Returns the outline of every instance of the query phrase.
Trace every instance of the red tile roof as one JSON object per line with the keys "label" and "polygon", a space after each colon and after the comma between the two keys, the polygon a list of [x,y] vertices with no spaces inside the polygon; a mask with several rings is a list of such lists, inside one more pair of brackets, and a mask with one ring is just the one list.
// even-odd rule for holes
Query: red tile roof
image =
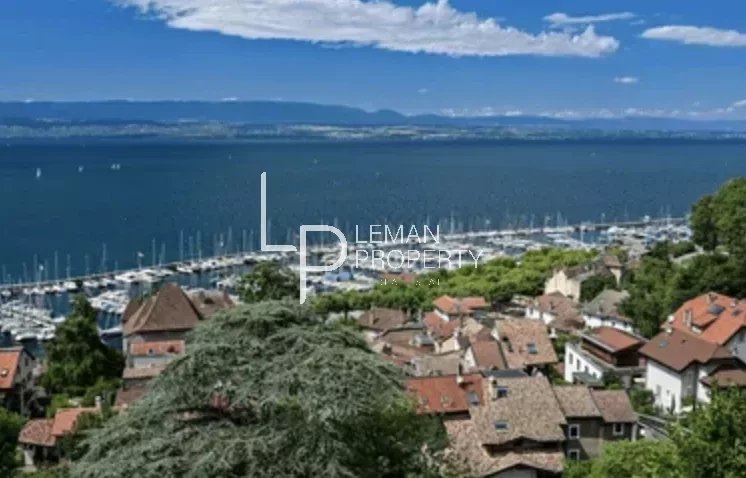
{"label": "red tile roof", "polygon": [[65,435],[73,430],[78,419],[82,414],[89,413],[94,413],[98,412],[98,409],[92,407],[90,408],[69,408],[57,410],[51,432],[54,437],[59,437]]}
{"label": "red tile roof", "polygon": [[0,390],[8,390],[13,388],[15,382],[15,378],[18,368],[23,349],[22,347],[13,347],[15,348],[0,349]]}
{"label": "red tile roof", "polygon": [[448,321],[444,319],[435,312],[429,312],[424,317],[423,322],[430,333],[435,338],[447,338],[453,336],[454,332],[459,326],[459,320],[456,319]]}
{"label": "red tile roof", "polygon": [[523,319],[506,319],[497,321],[495,325],[505,359],[509,368],[521,369],[530,366],[539,366],[559,362],[543,321],[525,318]]}
{"label": "red tile roof", "polygon": [[116,397],[115,404],[116,407],[121,407],[125,408],[131,405],[135,402],[142,398],[147,392],[149,388],[142,386],[138,387],[132,387],[118,390]]}
{"label": "red tile roof", "polygon": [[48,447],[53,447],[56,443],[56,439],[52,432],[54,421],[54,419],[32,419],[25,424],[20,433],[18,440],[20,444]]}
{"label": "red tile roof", "polygon": [[714,371],[707,376],[702,378],[700,381],[710,387],[716,384],[719,387],[729,387],[733,386],[742,388],[746,386],[746,369],[739,367],[722,367]]}
{"label": "red tile roof", "polygon": [[726,348],[704,340],[689,333],[674,329],[670,329],[670,333],[665,331],[655,336],[645,345],[640,349],[639,354],[664,365],[676,371],[682,371],[693,363],[705,364],[713,360],[734,358],[731,352]]}
{"label": "red tile roof", "polygon": [[459,385],[456,375],[412,378],[406,382],[407,389],[417,397],[417,411],[422,414],[437,413],[461,413],[469,411],[469,394],[473,392],[478,400],[479,404],[483,404],[482,374],[467,374],[462,376],[463,380]]}
{"label": "red tile roof", "polygon": [[[720,345],[724,345],[740,330],[746,326],[746,303],[737,301],[729,296],[713,293],[707,293],[699,296],[684,303],[673,315],[673,321],[669,323],[664,323],[663,327],[669,326],[698,336],[707,341]],[[700,332],[693,330],[691,326],[699,328]],[[689,325],[688,317],[692,323]]]}
{"label": "red tile roof", "polygon": [[183,354],[185,350],[185,342],[182,340],[175,340],[173,341],[163,341],[141,342],[133,343],[129,344],[129,355],[134,357],[151,356],[178,355]]}
{"label": "red tile roof", "polygon": [[584,336],[596,341],[607,348],[614,353],[633,347],[643,345],[645,341],[633,335],[618,329],[611,327],[603,326],[590,331]]}
{"label": "red tile roof", "polygon": [[483,297],[472,297],[456,298],[446,295],[439,297],[433,301],[434,306],[446,314],[457,314],[470,315],[475,310],[488,308],[490,306]]}

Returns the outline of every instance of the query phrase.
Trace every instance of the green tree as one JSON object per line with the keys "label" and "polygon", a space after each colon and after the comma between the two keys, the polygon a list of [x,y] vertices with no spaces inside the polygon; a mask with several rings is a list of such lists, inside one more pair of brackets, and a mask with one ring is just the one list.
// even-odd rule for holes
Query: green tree
{"label": "green tree", "polygon": [[746,476],[746,443],[743,432],[746,427],[746,392],[734,387],[719,391],[714,387],[710,405],[698,407],[679,425],[674,427],[671,438],[679,450],[684,475],[691,478],[704,477],[734,478]]}
{"label": "green tree", "polygon": [[728,181],[712,196],[705,196],[694,205],[692,212],[692,223],[695,241],[707,250],[712,250],[718,245],[723,245],[731,255],[741,259],[746,258],[746,176]]}
{"label": "green tree", "polygon": [[675,272],[674,266],[668,256],[668,249],[664,246],[656,248],[642,259],[640,266],[629,275],[627,287],[630,296],[621,303],[620,308],[625,315],[631,318],[636,329],[646,337],[651,337],[660,331],[660,325],[672,311],[671,286]]}
{"label": "green tree", "polygon": [[596,274],[583,281],[581,288],[581,293],[580,298],[581,302],[588,302],[592,300],[603,291],[607,289],[617,289],[617,282],[615,277],[611,274]]}
{"label": "green tree", "polygon": [[73,467],[73,475],[85,478],[152,477],[311,477],[396,477],[419,473],[428,467],[421,447],[428,442],[433,450],[443,445],[443,433],[437,421],[414,414],[414,403],[401,386],[402,374],[370,351],[361,336],[352,329],[328,324],[292,300],[265,302],[241,306],[204,323],[194,331],[187,354],[174,362],[153,383],[150,392],[125,413],[114,417],[86,440],[87,454]]}
{"label": "green tree", "polygon": [[267,261],[256,264],[252,270],[242,278],[239,288],[241,296],[244,302],[251,303],[269,300],[277,300],[290,297],[298,299],[300,288],[298,275],[288,268],[275,261]]}
{"label": "green tree", "polygon": [[718,244],[718,232],[716,226],[713,208],[713,197],[708,195],[701,198],[692,208],[691,223],[694,242],[702,247],[705,251],[714,251]]}
{"label": "green tree", "polygon": [[100,338],[96,321],[96,312],[82,295],[76,299],[71,315],[57,328],[55,337],[47,346],[47,369],[42,379],[43,386],[53,393],[66,393],[73,396],[83,394],[87,388],[93,386],[100,379],[115,379],[120,377],[124,366],[124,359],[121,353],[103,343]]}
{"label": "green tree", "polygon": [[[667,441],[655,441],[641,440],[636,442],[624,441],[614,442],[605,446],[602,455],[588,465],[580,465],[578,470],[574,470],[572,466],[569,475],[574,478],[584,476],[590,478],[682,478],[676,446]],[[717,476],[715,475],[700,475],[704,476]],[[583,474],[577,473],[582,470]]]}
{"label": "green tree", "polygon": [[0,406],[0,476],[10,476],[19,464],[17,459],[16,450],[19,433],[23,427],[24,421],[21,416],[11,412]]}

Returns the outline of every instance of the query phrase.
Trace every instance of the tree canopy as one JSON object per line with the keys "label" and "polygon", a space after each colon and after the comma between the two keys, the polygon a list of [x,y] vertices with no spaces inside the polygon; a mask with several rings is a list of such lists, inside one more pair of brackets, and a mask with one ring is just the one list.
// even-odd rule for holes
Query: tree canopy
{"label": "tree canopy", "polygon": [[300,288],[298,275],[288,268],[275,261],[267,261],[256,264],[252,270],[242,278],[239,288],[241,297],[244,302],[251,303],[269,300],[277,300],[290,297],[297,298],[299,297]]}
{"label": "tree canopy", "polygon": [[109,420],[101,430],[93,432],[85,442],[87,453],[73,467],[73,476],[97,478],[142,477],[261,477],[265,476],[384,477],[402,476],[428,469],[422,450],[423,443],[438,444],[443,431],[430,419],[414,414],[414,403],[402,388],[400,371],[371,352],[360,335],[351,328],[318,320],[308,309],[288,299],[240,306],[204,322],[193,332],[187,354],[175,361],[155,380],[148,394],[124,413]]}
{"label": "tree canopy", "polygon": [[19,434],[24,423],[23,417],[11,412],[0,406],[0,476],[11,476],[13,471],[17,466],[16,448]]}
{"label": "tree canopy", "polygon": [[96,313],[85,298],[81,296],[76,299],[71,315],[57,328],[55,337],[47,346],[47,369],[42,379],[43,386],[53,393],[67,393],[71,395],[82,395],[86,389],[95,385],[99,379],[118,379],[121,375],[124,365],[124,359],[121,353],[103,343],[100,338],[96,320]]}
{"label": "tree canopy", "polygon": [[725,183],[714,195],[701,198],[694,206],[692,212],[692,224],[695,241],[706,250],[712,250],[719,245],[724,246],[729,253],[740,258],[746,258],[746,178],[736,178]]}
{"label": "tree canopy", "polygon": [[580,251],[547,248],[539,251],[528,251],[520,261],[510,258],[497,258],[476,267],[465,267],[451,271],[442,269],[418,276],[416,283],[407,284],[398,282],[378,284],[372,292],[352,292],[322,295],[316,298],[315,305],[319,313],[336,312],[344,312],[357,308],[366,308],[373,306],[397,308],[411,312],[432,307],[432,302],[436,297],[446,294],[459,297],[474,295],[481,296],[492,302],[507,302],[516,294],[533,296],[542,293],[545,281],[554,268],[564,266],[574,266],[588,262],[597,254],[592,251]]}

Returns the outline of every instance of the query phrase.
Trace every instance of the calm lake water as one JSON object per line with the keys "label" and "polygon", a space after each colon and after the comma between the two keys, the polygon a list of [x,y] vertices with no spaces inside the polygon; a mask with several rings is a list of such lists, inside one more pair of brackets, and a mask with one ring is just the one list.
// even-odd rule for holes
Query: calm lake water
{"label": "calm lake water", "polygon": [[274,240],[281,243],[302,224],[333,223],[348,232],[357,224],[443,224],[449,230],[452,216],[456,227],[477,228],[558,221],[610,220],[686,213],[697,197],[713,191],[729,177],[746,175],[746,143],[666,141],[646,142],[610,142],[497,143],[473,142],[435,143],[243,143],[239,144],[112,142],[15,144],[0,146],[0,264],[15,280],[24,273],[33,277],[33,264],[45,265],[46,274],[54,275],[54,256],[57,251],[57,273],[64,276],[68,255],[73,275],[101,269],[105,243],[107,268],[136,266],[138,250],[144,254],[143,263],[150,264],[154,250],[170,261],[201,249],[205,256],[220,247],[233,249],[258,245],[260,172],[268,172],[270,216]]}

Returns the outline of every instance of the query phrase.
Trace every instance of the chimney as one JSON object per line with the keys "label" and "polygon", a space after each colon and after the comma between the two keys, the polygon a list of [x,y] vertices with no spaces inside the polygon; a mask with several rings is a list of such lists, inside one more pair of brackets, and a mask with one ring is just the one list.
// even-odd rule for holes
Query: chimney
{"label": "chimney", "polygon": [[714,301],[716,297],[714,293],[710,292],[707,295],[708,304],[712,304]]}
{"label": "chimney", "polygon": [[692,318],[693,312],[692,314],[692,309],[686,309],[684,315],[684,319],[685,325],[687,328],[691,328],[692,324]]}
{"label": "chimney", "polygon": [[492,400],[497,400],[498,396],[498,393],[497,380],[495,377],[491,377],[490,380],[489,385],[490,393]]}
{"label": "chimney", "polygon": [[459,363],[458,368],[456,379],[457,385],[461,386],[464,382],[464,378],[462,374],[462,367],[461,363]]}
{"label": "chimney", "polygon": [[97,411],[101,411],[102,409],[102,400],[101,396],[96,396],[95,399],[95,407]]}

